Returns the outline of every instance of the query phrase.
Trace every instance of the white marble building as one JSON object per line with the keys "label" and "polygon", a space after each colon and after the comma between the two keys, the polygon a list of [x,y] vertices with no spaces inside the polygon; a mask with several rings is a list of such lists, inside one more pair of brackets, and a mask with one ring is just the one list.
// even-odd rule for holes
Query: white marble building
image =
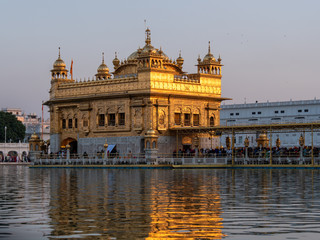
{"label": "white marble building", "polygon": [[[303,123],[320,122],[320,100],[315,99],[313,100],[292,101],[274,102],[249,103],[241,104],[221,105],[220,120],[220,126],[245,125],[291,123]],[[311,146],[311,133],[302,131],[300,132],[290,131],[292,132],[280,132],[272,134],[272,146],[275,146],[275,140],[279,137],[282,147],[288,147],[299,146],[299,138],[302,134],[305,138],[305,146]],[[254,147],[257,146],[256,140],[258,137],[259,133],[253,134],[236,134],[235,143],[235,147],[244,147],[244,139],[248,136],[250,143],[250,147]],[[320,133],[316,132],[313,135],[313,145],[319,147],[320,145]],[[226,135],[221,135],[220,146],[226,146]]]}

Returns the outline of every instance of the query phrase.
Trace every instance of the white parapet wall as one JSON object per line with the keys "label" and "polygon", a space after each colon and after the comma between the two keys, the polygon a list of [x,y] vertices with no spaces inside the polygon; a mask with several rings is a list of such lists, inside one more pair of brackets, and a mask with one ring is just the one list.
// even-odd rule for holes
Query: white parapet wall
{"label": "white parapet wall", "polygon": [[27,143],[0,143],[0,152],[2,152],[4,156],[7,156],[9,152],[13,151],[17,152],[17,153],[20,157],[24,151],[27,155],[29,152],[29,144]]}

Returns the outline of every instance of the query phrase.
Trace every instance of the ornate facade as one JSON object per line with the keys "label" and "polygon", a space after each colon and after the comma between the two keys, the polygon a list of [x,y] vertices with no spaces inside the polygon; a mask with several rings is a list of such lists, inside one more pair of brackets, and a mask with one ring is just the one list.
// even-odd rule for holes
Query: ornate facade
{"label": "ornate facade", "polygon": [[[109,144],[116,145],[120,154],[133,153],[144,153],[147,148],[157,149],[159,153],[172,153],[177,147],[181,149],[201,145],[201,139],[209,137],[204,135],[181,136],[177,138],[175,134],[170,129],[179,126],[211,126],[219,124],[219,116],[220,102],[226,99],[221,97],[221,70],[222,66],[220,57],[216,60],[211,52],[209,43],[208,52],[202,60],[199,55],[197,66],[197,73],[187,74],[182,68],[184,60],[181,55],[175,60],[171,60],[163,51],[152,46],[151,41],[150,30],[146,29],[145,46],[136,50],[126,60],[120,61],[116,55],[113,61],[114,71],[112,75],[103,60],[98,69],[94,79],[85,81],[77,81],[68,78],[68,71],[64,62],[59,55],[51,71],[51,80],[50,99],[46,103],[50,109],[51,131],[51,151],[56,152],[69,143],[74,152],[86,153],[101,151],[106,139]],[[151,131],[153,137],[148,137]]]}

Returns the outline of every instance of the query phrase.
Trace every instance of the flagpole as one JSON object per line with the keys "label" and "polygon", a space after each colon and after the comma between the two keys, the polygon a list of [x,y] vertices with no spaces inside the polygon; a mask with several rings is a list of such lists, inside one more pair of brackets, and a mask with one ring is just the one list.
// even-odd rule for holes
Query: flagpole
{"label": "flagpole", "polygon": [[42,114],[41,123],[42,127],[41,138],[43,141],[43,100],[42,103]]}
{"label": "flagpole", "polygon": [[70,72],[71,76],[71,80],[73,80],[73,60],[72,58],[71,63]]}

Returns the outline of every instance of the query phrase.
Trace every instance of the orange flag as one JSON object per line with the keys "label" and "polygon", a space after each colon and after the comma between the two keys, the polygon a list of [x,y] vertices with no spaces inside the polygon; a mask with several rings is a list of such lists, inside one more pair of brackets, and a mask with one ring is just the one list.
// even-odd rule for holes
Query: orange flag
{"label": "orange flag", "polygon": [[70,70],[71,78],[72,80],[73,78],[73,60],[72,58]]}

